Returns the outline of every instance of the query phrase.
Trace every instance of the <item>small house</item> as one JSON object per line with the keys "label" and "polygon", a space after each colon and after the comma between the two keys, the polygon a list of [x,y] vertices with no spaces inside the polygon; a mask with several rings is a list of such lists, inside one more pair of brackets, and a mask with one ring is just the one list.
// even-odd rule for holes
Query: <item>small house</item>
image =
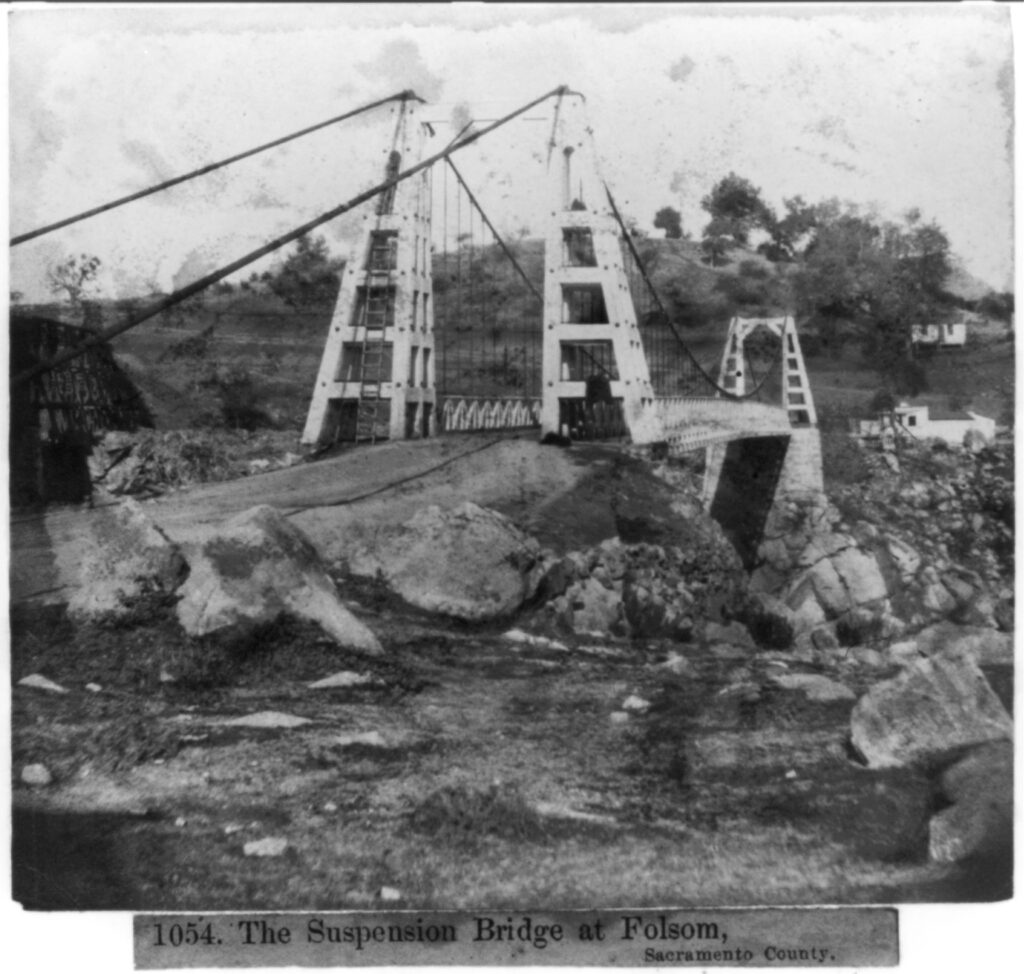
{"label": "small house", "polygon": [[911,339],[913,344],[926,347],[943,348],[965,347],[967,332],[966,322],[951,323],[920,325],[912,325]]}
{"label": "small house", "polygon": [[912,405],[901,401],[890,414],[882,413],[873,419],[857,421],[857,431],[861,436],[874,437],[881,436],[886,429],[903,432],[919,439],[940,439],[952,445],[962,445],[968,432],[977,431],[988,441],[994,440],[996,431],[996,420],[965,410],[948,409],[937,405]]}

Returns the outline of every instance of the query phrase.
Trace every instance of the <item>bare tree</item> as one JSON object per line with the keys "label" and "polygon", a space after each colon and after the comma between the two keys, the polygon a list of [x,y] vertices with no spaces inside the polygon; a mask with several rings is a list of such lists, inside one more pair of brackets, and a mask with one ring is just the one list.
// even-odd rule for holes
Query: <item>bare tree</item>
{"label": "bare tree", "polygon": [[82,254],[70,257],[48,271],[47,279],[50,290],[55,294],[64,294],[71,305],[75,308],[80,307],[86,294],[95,283],[101,262],[98,257]]}

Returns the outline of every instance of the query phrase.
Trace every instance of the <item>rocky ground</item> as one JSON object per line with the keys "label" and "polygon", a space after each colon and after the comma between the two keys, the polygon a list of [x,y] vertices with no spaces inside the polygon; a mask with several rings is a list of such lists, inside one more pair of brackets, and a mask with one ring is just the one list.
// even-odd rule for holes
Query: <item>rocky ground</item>
{"label": "rocky ground", "polygon": [[700,462],[657,462],[614,446],[564,449],[514,439],[478,437],[398,448],[306,464],[266,457],[278,470],[223,484],[146,493],[107,482],[94,510],[58,512],[12,525],[15,897],[32,908],[158,909],[583,906],[990,900],[1010,895],[1012,850],[1013,545],[1012,454],[1008,448],[903,451],[898,463],[866,455],[870,476],[830,485],[830,497],[781,504],[771,519],[758,566],[749,574],[697,501]]}

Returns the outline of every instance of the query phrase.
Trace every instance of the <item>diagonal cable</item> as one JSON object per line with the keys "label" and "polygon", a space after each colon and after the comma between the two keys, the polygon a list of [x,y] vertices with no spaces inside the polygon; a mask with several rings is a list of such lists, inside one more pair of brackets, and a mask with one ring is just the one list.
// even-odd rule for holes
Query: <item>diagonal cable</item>
{"label": "diagonal cable", "polygon": [[548,92],[475,133],[468,135],[459,143],[449,146],[425,160],[309,221],[225,266],[170,294],[134,315],[126,321],[95,334],[79,345],[60,353],[51,359],[37,364],[12,377],[10,385],[15,387],[84,353],[94,346],[102,344],[183,301],[261,258],[300,238],[311,231],[433,165],[453,153],[469,145],[544,101],[564,91],[565,85]]}
{"label": "diagonal cable", "polygon": [[423,102],[413,91],[407,90],[369,104],[220,161],[212,163],[190,172],[35,230],[11,238],[10,246],[15,246],[83,220],[161,191],[294,140],[329,126],[379,107],[391,101],[413,99]]}

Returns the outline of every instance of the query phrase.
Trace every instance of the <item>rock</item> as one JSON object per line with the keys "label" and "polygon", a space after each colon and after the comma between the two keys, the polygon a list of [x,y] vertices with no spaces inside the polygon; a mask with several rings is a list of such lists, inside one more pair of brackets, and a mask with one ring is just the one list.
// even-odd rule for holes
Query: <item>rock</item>
{"label": "rock", "polygon": [[691,661],[684,656],[674,652],[659,666],[667,671],[679,676],[695,679],[699,676],[697,669]]}
{"label": "rock", "polygon": [[605,634],[623,631],[624,624],[622,600],[618,594],[608,589],[592,578],[588,578],[581,582],[574,584],[567,594],[569,600],[571,616],[571,625],[574,631],[580,633]]}
{"label": "rock", "polygon": [[534,595],[538,585],[540,549],[536,540],[525,535],[506,516],[468,502],[447,511],[434,505],[419,511],[403,526],[379,530],[370,543],[351,553],[348,569],[358,576],[382,577],[389,587],[407,602],[419,608],[468,621],[481,621],[510,616]]}
{"label": "rock", "polygon": [[946,587],[937,581],[928,583],[922,597],[922,606],[931,613],[942,616],[948,615],[956,609],[957,605],[955,600]]}
{"label": "rock", "polygon": [[992,598],[983,593],[976,593],[964,607],[957,613],[955,618],[964,625],[995,629],[999,628],[996,613],[996,603]]}
{"label": "rock", "polygon": [[287,839],[279,837],[270,837],[245,843],[243,849],[244,855],[250,857],[278,857],[284,854],[288,847]]}
{"label": "rock", "polygon": [[749,595],[748,601],[741,614],[744,623],[757,644],[774,649],[785,649],[792,645],[798,626],[796,614],[782,600],[764,592],[754,592]]}
{"label": "rock", "polygon": [[65,694],[69,692],[66,688],[48,679],[40,674],[36,673],[25,677],[18,681],[19,686],[27,687],[56,693]]}
{"label": "rock", "polygon": [[828,702],[857,699],[855,693],[844,685],[819,674],[795,673],[775,676],[772,682],[784,689],[798,691],[804,694],[809,700],[817,702]]}
{"label": "rock", "polygon": [[836,553],[831,559],[832,564],[847,590],[849,602],[852,606],[858,606],[886,598],[888,591],[886,583],[877,560],[874,556],[856,547],[848,547]]}
{"label": "rock", "polygon": [[897,538],[890,536],[882,540],[885,551],[899,575],[905,579],[913,577],[921,566],[921,556],[913,547]]}
{"label": "rock", "polygon": [[222,726],[257,728],[266,729],[289,729],[299,727],[311,723],[310,719],[273,711],[265,711],[217,722]]}
{"label": "rock", "polygon": [[830,559],[824,557],[809,569],[806,576],[809,580],[817,600],[827,617],[833,618],[850,607],[849,595],[836,568]]}
{"label": "rock", "polygon": [[635,712],[642,713],[647,711],[651,707],[651,703],[647,700],[634,694],[626,698],[621,705],[621,710],[628,712]]}
{"label": "rock", "polygon": [[955,574],[948,572],[941,575],[940,580],[954,598],[959,606],[965,606],[972,602],[976,594],[975,588],[969,583]]}
{"label": "rock", "polygon": [[947,651],[911,663],[895,678],[877,684],[859,699],[851,716],[851,742],[871,767],[895,767],[935,759],[964,747],[1012,737],[1012,720],[971,657],[962,653]]}
{"label": "rock", "polygon": [[545,602],[555,598],[563,594],[577,577],[575,564],[570,558],[560,558],[544,566],[537,590],[538,597]]}
{"label": "rock", "polygon": [[797,634],[811,632],[826,624],[827,618],[824,610],[818,599],[812,580],[805,577],[793,590],[787,598],[786,603],[792,610]]}
{"label": "rock", "polygon": [[868,647],[853,647],[850,651],[850,657],[862,666],[874,669],[880,668],[886,665],[885,656],[878,650]]}
{"label": "rock", "polygon": [[996,603],[994,613],[995,619],[999,629],[1005,632],[1013,632],[1015,624],[1014,611],[1014,605],[1013,596],[1008,597],[1003,597]]}
{"label": "rock", "polygon": [[811,642],[814,648],[823,652],[827,652],[836,650],[840,648],[840,644],[836,634],[834,624],[825,624],[814,629],[810,634]]}
{"label": "rock", "polygon": [[969,654],[979,666],[1012,665],[1014,661],[1014,639],[1012,634],[981,627],[958,626],[947,621],[929,627],[918,633],[915,642],[918,651],[929,656],[948,650]]}
{"label": "rock", "polygon": [[333,739],[332,743],[337,746],[344,747],[359,745],[384,748],[388,746],[386,739],[379,731],[374,730],[366,732],[355,732],[339,735]]}
{"label": "rock", "polygon": [[329,689],[368,685],[378,682],[371,674],[361,673],[350,671],[341,671],[307,685],[311,689]]}
{"label": "rock", "polygon": [[209,529],[190,552],[191,573],[181,590],[182,598],[177,607],[178,620],[190,635],[200,636],[245,624],[271,622],[282,614],[291,614],[317,623],[341,645],[379,655],[383,649],[374,634],[344,607],[310,540],[271,506],[261,506],[245,511],[218,527]]}
{"label": "rock", "polygon": [[922,655],[915,640],[905,640],[896,642],[890,644],[887,649],[887,656],[894,663],[901,665],[905,665],[919,659]]}
{"label": "rock", "polygon": [[512,629],[503,634],[502,638],[513,643],[558,652],[568,652],[568,647],[559,641],[536,635],[530,634],[518,629]]}
{"label": "rock", "polygon": [[972,856],[1012,856],[1013,820],[1013,751],[1011,742],[1000,742],[977,748],[949,768],[940,778],[943,796],[954,804],[932,817],[929,824],[929,852],[932,859],[939,862],[956,862]]}
{"label": "rock", "polygon": [[90,536],[88,552],[78,567],[77,584],[69,600],[68,613],[74,619],[88,620],[110,615],[124,616],[129,612],[133,601],[148,593],[171,594],[180,586],[189,570],[181,549],[154,524],[135,500],[126,500],[114,507],[95,510],[85,523]]}
{"label": "rock", "polygon": [[708,622],[705,627],[705,638],[710,643],[723,643],[753,651],[757,648],[755,643],[749,631],[742,623],[733,621],[727,625],[714,622]]}
{"label": "rock", "polygon": [[849,646],[875,641],[882,635],[883,619],[881,612],[858,605],[850,610],[837,620],[835,627],[836,636],[841,644]]}
{"label": "rock", "polygon": [[48,768],[43,764],[39,763],[35,763],[24,766],[21,772],[21,779],[23,783],[35,787],[45,787],[52,783],[52,775]]}

